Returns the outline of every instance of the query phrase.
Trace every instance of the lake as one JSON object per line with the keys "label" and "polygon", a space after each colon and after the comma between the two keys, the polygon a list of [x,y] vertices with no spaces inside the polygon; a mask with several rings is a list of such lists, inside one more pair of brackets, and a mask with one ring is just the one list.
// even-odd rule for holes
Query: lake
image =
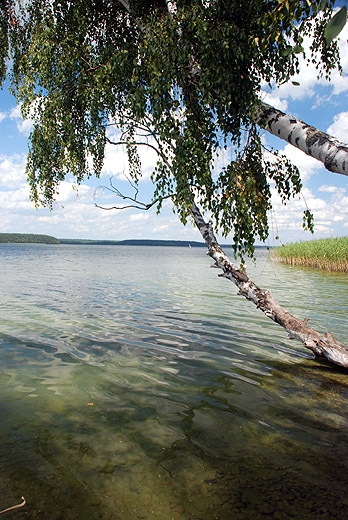
{"label": "lake", "polygon": [[[318,362],[301,344],[288,340],[285,332],[239,295],[232,283],[220,277],[202,248],[1,244],[0,379],[0,510],[19,503],[24,495],[27,505],[8,514],[17,519],[80,520],[142,519],[169,520],[341,519],[348,515],[348,372]],[[348,343],[348,277],[274,264],[265,251],[259,251],[257,263],[248,267],[250,277],[299,318],[309,318],[309,327],[331,332],[342,342]]]}

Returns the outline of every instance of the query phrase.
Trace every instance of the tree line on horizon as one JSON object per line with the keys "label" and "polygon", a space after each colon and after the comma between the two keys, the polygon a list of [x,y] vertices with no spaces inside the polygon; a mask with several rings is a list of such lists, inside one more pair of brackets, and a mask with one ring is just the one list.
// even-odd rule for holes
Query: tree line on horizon
{"label": "tree line on horizon", "polygon": [[59,244],[60,240],[52,236],[40,234],[35,234],[13,233],[0,233],[0,243],[31,243],[54,244]]}
{"label": "tree line on horizon", "polygon": [[113,240],[74,239],[59,239],[50,235],[40,234],[12,233],[0,233],[0,243],[29,243],[52,244],[88,245],[119,245],[142,246],[156,246],[191,247],[206,247],[203,242],[192,241],[170,240],[142,239],[130,239],[119,241]]}

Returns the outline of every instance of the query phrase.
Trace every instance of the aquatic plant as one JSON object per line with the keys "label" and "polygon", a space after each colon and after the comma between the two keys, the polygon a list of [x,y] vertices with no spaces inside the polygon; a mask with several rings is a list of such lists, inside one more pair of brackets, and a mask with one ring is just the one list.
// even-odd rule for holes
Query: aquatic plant
{"label": "aquatic plant", "polygon": [[341,272],[348,272],[348,237],[338,237],[336,238],[323,239],[301,242],[290,243],[275,249],[273,254],[274,258],[281,262],[295,266],[299,266],[317,268],[323,270]]}

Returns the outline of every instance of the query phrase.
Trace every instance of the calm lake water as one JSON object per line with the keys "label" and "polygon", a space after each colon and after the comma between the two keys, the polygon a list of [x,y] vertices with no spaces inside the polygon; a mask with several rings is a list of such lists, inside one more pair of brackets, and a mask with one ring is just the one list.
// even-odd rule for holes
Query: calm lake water
{"label": "calm lake water", "polygon": [[[10,518],[55,520],[138,519],[173,520],[346,519],[348,512],[348,373],[319,363],[299,344],[287,340],[285,332],[239,295],[233,284],[219,277],[204,249],[109,246],[61,246],[1,244],[0,381],[0,510],[26,500],[26,506],[7,514]],[[322,273],[273,264],[262,251],[255,266],[251,265],[247,272],[262,287],[269,288],[276,299],[300,318],[309,318],[311,327],[331,332],[341,341],[348,343],[348,276]]]}

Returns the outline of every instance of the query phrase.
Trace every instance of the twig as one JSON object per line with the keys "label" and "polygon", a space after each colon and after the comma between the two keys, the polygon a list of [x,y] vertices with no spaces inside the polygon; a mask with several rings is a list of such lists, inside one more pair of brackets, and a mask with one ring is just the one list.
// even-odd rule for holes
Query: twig
{"label": "twig", "polygon": [[19,504],[5,509],[1,511],[0,510],[0,514],[2,514],[15,509],[23,507],[26,503],[26,501],[24,497],[22,495],[22,503]]}

